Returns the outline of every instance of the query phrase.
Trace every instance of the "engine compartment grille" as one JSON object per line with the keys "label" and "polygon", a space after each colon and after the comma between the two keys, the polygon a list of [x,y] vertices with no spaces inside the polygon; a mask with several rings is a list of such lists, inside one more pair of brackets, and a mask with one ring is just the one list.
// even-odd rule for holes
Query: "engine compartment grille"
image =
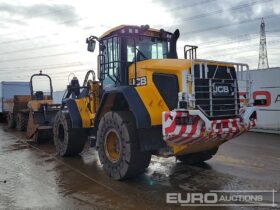
{"label": "engine compartment grille", "polygon": [[194,74],[195,100],[196,108],[201,110],[209,119],[213,119],[234,118],[239,114],[240,104],[238,89],[238,86],[235,68],[231,67],[216,65],[203,65],[196,64],[194,67]]}

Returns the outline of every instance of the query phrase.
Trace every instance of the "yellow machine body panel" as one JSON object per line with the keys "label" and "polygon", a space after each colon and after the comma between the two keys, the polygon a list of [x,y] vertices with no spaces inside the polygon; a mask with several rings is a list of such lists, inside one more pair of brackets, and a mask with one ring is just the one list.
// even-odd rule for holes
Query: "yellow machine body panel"
{"label": "yellow machine body panel", "polygon": [[85,97],[80,98],[75,100],[82,120],[82,127],[85,128],[89,128],[94,126],[94,123],[95,113],[99,106],[99,83],[90,81],[88,84],[89,88],[89,94]]}
{"label": "yellow machine body panel", "polygon": [[199,152],[204,151],[211,149],[212,149],[219,146],[225,142],[226,141],[207,141],[205,142],[200,142],[193,144],[182,145],[168,144],[171,149],[172,149],[173,155],[182,155],[186,154]]}
{"label": "yellow machine body panel", "polygon": [[[182,71],[185,70],[190,71],[191,61],[183,59],[163,59],[159,60],[149,60],[138,62],[136,66],[137,71],[136,74],[137,78],[146,77],[147,84],[142,86],[136,86],[135,88],[146,108],[150,116],[151,120],[151,125],[153,126],[162,124],[162,112],[169,110],[164,100],[157,89],[153,81],[153,73],[173,74],[177,76],[178,80],[179,87],[179,91],[183,90],[182,89]],[[134,80],[135,76],[135,65],[131,65],[129,68],[129,78],[130,84]]]}
{"label": "yellow machine body panel", "polygon": [[[182,91],[182,71],[186,71],[191,75],[191,60],[185,59],[151,59],[148,60],[137,62],[136,67],[136,77],[140,80],[135,81],[135,66],[133,63],[129,68],[129,80],[130,84],[134,82],[140,82],[140,84],[135,86],[135,88],[146,108],[150,116],[151,120],[151,126],[162,125],[162,112],[169,111],[169,109],[164,100],[160,94],[153,81],[153,74],[156,73],[171,74],[176,75],[178,79],[179,91]],[[223,66],[232,67],[232,65],[225,63],[212,62],[208,62],[209,65],[218,65]],[[188,81],[188,88],[190,94],[192,91],[192,83]],[[146,84],[141,86],[141,79],[141,78],[146,77]],[[195,61],[194,64],[199,64],[199,61]]]}
{"label": "yellow machine body panel", "polygon": [[82,121],[82,127],[85,128],[90,128],[91,126],[90,122],[91,122],[90,114],[91,114],[87,106],[88,106],[88,100],[85,96],[85,98],[77,99],[75,101],[77,105]]}

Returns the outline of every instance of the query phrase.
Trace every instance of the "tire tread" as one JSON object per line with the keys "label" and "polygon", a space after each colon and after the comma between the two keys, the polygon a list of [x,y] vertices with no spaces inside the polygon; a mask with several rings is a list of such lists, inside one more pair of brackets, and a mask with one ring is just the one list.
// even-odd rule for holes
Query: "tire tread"
{"label": "tire tread", "polygon": [[[148,152],[141,152],[139,143],[135,124],[135,120],[131,112],[107,112],[102,118],[99,125],[97,135],[97,148],[99,155],[100,160],[103,165],[103,167],[107,173],[115,179],[120,180],[124,180],[136,176],[141,173],[143,173],[148,166],[150,162],[151,158],[151,154]],[[120,138],[126,138],[126,135],[128,135],[128,139],[122,139],[122,146],[124,149],[127,145],[130,149],[130,161],[126,160],[129,158],[126,154],[122,153],[121,161],[123,161],[125,165],[125,171],[119,171],[119,177],[115,175],[116,173],[115,169],[122,166],[117,166],[115,167],[109,164],[111,163],[107,159],[104,150],[101,146],[105,143],[103,138],[108,127],[109,126],[115,126],[114,128],[119,132],[117,133],[128,132],[122,134]]]}

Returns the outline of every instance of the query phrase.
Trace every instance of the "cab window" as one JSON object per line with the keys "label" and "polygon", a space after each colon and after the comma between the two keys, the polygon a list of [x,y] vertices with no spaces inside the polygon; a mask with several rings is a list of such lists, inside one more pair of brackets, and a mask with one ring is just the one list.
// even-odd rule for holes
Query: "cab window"
{"label": "cab window", "polygon": [[139,61],[149,59],[163,59],[167,57],[168,47],[168,42],[160,39],[159,38],[149,37],[135,37],[137,38],[127,40],[127,61],[130,62]]}

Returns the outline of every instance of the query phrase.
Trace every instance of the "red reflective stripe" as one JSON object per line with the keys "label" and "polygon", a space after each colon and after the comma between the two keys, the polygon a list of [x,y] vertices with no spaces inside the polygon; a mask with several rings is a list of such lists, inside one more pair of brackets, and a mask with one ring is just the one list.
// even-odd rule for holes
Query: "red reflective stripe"
{"label": "red reflective stripe", "polygon": [[167,134],[173,132],[174,132],[175,128],[176,128],[176,124],[174,120],[169,127],[165,128],[165,133]]}
{"label": "red reflective stripe", "polygon": [[171,114],[167,112],[166,114],[165,112],[164,119],[166,121],[167,121],[170,115]]}
{"label": "red reflective stripe", "polygon": [[181,135],[186,132],[187,128],[187,126],[182,126],[178,135],[172,137],[167,140],[169,141],[173,141],[178,139],[176,138],[183,137]]}
{"label": "red reflective stripe", "polygon": [[186,125],[182,125],[181,129],[180,130],[178,135],[181,135],[186,132],[187,128],[187,126]]}
{"label": "red reflective stripe", "polygon": [[237,120],[235,118],[232,123],[232,127],[235,128],[236,128],[236,132],[239,132],[239,128],[237,124]]}
{"label": "red reflective stripe", "polygon": [[[192,129],[191,130],[186,137],[186,139],[190,138],[196,131],[198,122],[199,120],[198,116],[196,119],[195,117],[195,120],[192,126]],[[182,140],[175,142],[178,143],[180,142],[185,139],[182,139]]]}
{"label": "red reflective stripe", "polygon": [[224,128],[228,128],[228,119],[227,121],[223,121],[222,124],[223,129]]}
{"label": "red reflective stripe", "polygon": [[222,127],[220,126],[218,130],[218,133],[221,134],[222,132]]}
{"label": "red reflective stripe", "polygon": [[205,130],[205,123],[203,122],[200,129],[201,134],[202,136]]}
{"label": "red reflective stripe", "polygon": [[[174,132],[176,128],[176,123],[175,118],[174,118],[170,126],[165,128],[165,132],[166,134]],[[177,112],[176,115],[176,117],[179,117],[183,114],[181,112]]]}
{"label": "red reflective stripe", "polygon": [[182,112],[176,112],[176,117],[181,117],[182,116]]}

